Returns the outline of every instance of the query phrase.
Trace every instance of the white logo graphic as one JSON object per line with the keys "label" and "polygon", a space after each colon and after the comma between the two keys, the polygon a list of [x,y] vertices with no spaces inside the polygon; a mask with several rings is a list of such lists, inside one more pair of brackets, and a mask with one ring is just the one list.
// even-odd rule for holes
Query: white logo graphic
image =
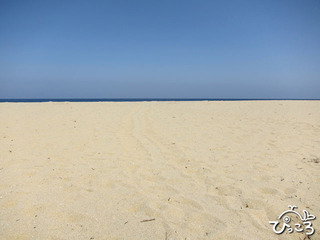
{"label": "white logo graphic", "polygon": [[[306,235],[310,235],[314,234],[315,231],[310,221],[311,221],[317,218],[313,215],[311,215],[308,211],[304,210],[303,211],[304,216],[302,218],[302,215],[293,209],[298,207],[294,206],[289,205],[289,210],[284,211],[278,218],[280,220],[282,219],[283,222],[282,229],[280,225],[278,231],[277,228],[280,223],[280,221],[269,221],[269,223],[273,225],[273,231],[277,234],[282,234],[285,230],[287,227],[290,234],[295,230],[298,232],[303,232],[304,230]],[[298,222],[294,224],[294,228],[289,225],[290,223],[293,219],[298,221]],[[292,216],[292,218],[289,217]]]}

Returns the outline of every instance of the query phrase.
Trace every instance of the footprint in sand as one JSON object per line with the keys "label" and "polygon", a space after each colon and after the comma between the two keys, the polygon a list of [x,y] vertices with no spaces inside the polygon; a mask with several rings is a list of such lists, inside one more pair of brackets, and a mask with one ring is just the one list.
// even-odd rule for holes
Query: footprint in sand
{"label": "footprint in sand", "polygon": [[297,192],[298,191],[294,188],[286,188],[285,190],[284,188],[284,193],[287,194],[293,194]]}
{"label": "footprint in sand", "polygon": [[242,193],[241,189],[236,188],[230,185],[225,185],[227,186],[221,186],[216,188],[216,191],[217,189],[219,195],[230,196],[237,196],[242,194]]}
{"label": "footprint in sand", "polygon": [[204,209],[199,203],[192,199],[184,198],[180,198],[179,201],[181,204],[189,206],[198,210],[202,210]]}
{"label": "footprint in sand", "polygon": [[269,188],[265,187],[266,188],[260,188],[259,191],[264,194],[270,194],[274,195],[275,194],[279,194],[279,191],[278,190],[273,188]]}

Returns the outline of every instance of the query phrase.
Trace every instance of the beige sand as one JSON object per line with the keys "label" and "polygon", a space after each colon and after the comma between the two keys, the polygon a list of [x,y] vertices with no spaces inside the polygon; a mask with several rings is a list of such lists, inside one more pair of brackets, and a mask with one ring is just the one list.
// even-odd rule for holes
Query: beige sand
{"label": "beige sand", "polygon": [[[312,223],[317,232],[309,239],[320,239],[320,129],[320,101],[286,101],[210,102],[197,102],[88,103],[0,103],[0,239],[135,239],[139,240],[168,239],[301,239],[306,235],[299,233],[276,235],[268,222],[276,219],[290,205],[297,205],[300,213],[304,208],[319,218]],[[149,219],[153,221],[140,222]]]}

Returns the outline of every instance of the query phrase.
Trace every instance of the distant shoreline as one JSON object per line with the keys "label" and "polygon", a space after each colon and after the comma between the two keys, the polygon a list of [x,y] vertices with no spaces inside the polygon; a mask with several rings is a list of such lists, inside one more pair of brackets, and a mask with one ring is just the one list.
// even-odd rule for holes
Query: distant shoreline
{"label": "distant shoreline", "polygon": [[238,98],[233,99],[223,98],[212,99],[208,98],[63,98],[59,99],[0,99],[0,102],[4,103],[7,102],[151,102],[155,101],[158,102],[177,101],[181,102],[182,101],[319,101],[320,99],[281,99],[277,98],[271,99],[254,99],[250,98],[246,99]]}

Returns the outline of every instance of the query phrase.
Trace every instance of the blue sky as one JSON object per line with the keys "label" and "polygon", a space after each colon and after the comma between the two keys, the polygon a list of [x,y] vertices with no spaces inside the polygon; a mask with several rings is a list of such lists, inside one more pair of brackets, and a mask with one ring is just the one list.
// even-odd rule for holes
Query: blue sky
{"label": "blue sky", "polygon": [[271,0],[265,1],[199,1],[183,0],[142,1],[138,0],[96,1],[69,0],[61,1],[0,1],[0,98],[320,98],[320,1]]}

